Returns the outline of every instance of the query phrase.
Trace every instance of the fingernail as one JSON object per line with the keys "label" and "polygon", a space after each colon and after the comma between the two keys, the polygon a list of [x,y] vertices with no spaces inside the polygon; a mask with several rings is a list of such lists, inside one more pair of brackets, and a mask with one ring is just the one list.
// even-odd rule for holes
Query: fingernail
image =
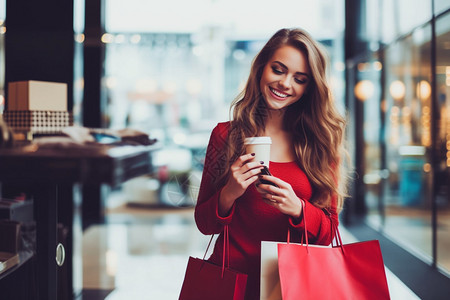
{"label": "fingernail", "polygon": [[255,153],[251,153],[252,156],[255,156]]}
{"label": "fingernail", "polygon": [[264,161],[260,161],[260,164],[264,164]]}

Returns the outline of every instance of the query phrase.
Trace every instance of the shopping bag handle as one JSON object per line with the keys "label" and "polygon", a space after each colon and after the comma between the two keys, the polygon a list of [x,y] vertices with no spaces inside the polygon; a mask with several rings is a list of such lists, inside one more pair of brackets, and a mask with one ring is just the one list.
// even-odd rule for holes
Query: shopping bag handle
{"label": "shopping bag handle", "polygon": [[332,224],[332,229],[335,233],[335,236],[333,240],[337,243],[334,246],[333,241],[332,242],[332,247],[340,247],[343,253],[345,254],[344,251],[344,249],[341,237],[340,232],[337,225],[330,219],[330,220]]}
{"label": "shopping bag handle", "polygon": [[[335,237],[332,241],[332,245],[334,247],[340,247],[344,254],[344,250],[342,241],[340,233],[338,227],[332,220],[330,216],[331,227],[332,225],[332,231],[335,232]],[[301,243],[303,246],[303,242],[305,239],[307,252],[309,253],[309,243],[307,231],[307,224],[305,214],[304,212],[305,208],[305,203],[303,199],[300,199],[300,200],[302,207],[303,218],[304,228],[304,234],[302,237]],[[288,227],[287,243],[289,244],[290,242],[290,231]],[[333,244],[334,239],[336,242],[336,246],[333,245]]]}
{"label": "shopping bag handle", "polygon": [[[230,257],[229,256],[229,232],[228,225],[225,225],[224,228],[224,237],[223,250],[222,269],[222,277],[223,279],[225,268],[225,261],[227,261],[227,268],[229,268]],[[212,234],[210,239],[203,257],[203,261],[205,261],[206,255],[213,239],[214,235],[215,234]]]}
{"label": "shopping bag handle", "polygon": [[[304,212],[305,208],[305,203],[303,199],[300,199],[300,200],[302,207],[302,211],[304,223],[304,234],[302,237],[301,243],[303,246],[303,242],[305,239],[307,250],[309,250],[308,247],[309,244],[307,232],[307,225]],[[288,227],[287,243],[289,244],[290,242],[290,231]]]}
{"label": "shopping bag handle", "polygon": [[207,252],[208,252],[209,248],[214,236],[214,234],[212,234],[208,244],[205,252],[203,258],[203,260],[205,260]]}
{"label": "shopping bag handle", "polygon": [[225,256],[227,253],[227,268],[229,268],[229,234],[228,225],[225,225],[224,230],[224,238],[223,251],[222,270],[222,279],[224,275],[225,265]]}

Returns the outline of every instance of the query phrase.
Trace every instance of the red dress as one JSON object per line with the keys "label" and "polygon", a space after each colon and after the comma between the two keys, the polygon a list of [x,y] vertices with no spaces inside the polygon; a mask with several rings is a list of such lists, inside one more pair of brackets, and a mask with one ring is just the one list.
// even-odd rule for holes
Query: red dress
{"label": "red dress", "polygon": [[[216,187],[214,181],[216,177],[226,171],[219,162],[225,159],[226,138],[228,133],[229,122],[218,124],[212,132],[207,150],[201,184],[195,212],[195,220],[198,228],[204,235],[222,233],[224,225],[229,225],[230,253],[230,267],[241,272],[248,274],[248,280],[245,299],[259,299],[260,291],[260,261],[261,241],[286,241],[288,228],[295,229],[290,232],[294,241],[299,241],[304,229],[303,218],[298,222],[263,202],[261,196],[252,184],[246,191],[234,204],[229,215],[221,218],[218,213],[218,199],[222,187]],[[331,228],[331,221],[338,226],[338,216],[336,212],[335,198],[332,202],[332,207],[328,210],[329,214],[309,202],[313,192],[307,177],[295,162],[270,162],[269,167],[272,175],[289,183],[298,197],[305,200],[305,208],[302,216],[306,216],[308,223],[308,237],[311,244],[330,245],[333,235]],[[214,263],[222,265],[223,235],[220,234],[213,252],[209,260]]]}

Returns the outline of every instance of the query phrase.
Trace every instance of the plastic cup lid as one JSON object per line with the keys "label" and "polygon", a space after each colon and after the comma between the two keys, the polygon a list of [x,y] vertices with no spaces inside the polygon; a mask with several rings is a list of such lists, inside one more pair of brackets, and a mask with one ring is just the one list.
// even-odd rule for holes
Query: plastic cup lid
{"label": "plastic cup lid", "polygon": [[252,144],[272,144],[272,142],[271,137],[267,136],[264,136],[260,137],[253,137],[245,138],[244,143],[245,145]]}

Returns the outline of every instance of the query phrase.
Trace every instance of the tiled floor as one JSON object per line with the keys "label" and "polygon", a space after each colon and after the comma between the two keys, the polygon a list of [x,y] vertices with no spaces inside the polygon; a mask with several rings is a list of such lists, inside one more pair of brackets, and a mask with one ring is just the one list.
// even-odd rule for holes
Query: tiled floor
{"label": "tiled floor", "polygon": [[[178,298],[187,262],[189,256],[202,257],[209,239],[198,231],[193,220],[193,209],[189,208],[171,209],[145,209],[130,208],[120,202],[119,197],[110,200],[107,218],[109,224],[92,226],[86,230],[83,236],[83,288],[93,290],[112,290],[107,296],[97,298],[106,300],[138,299],[142,300],[151,299],[174,300]],[[392,299],[419,299],[388,270],[386,270]],[[357,240],[341,227],[344,242],[348,243]]]}

